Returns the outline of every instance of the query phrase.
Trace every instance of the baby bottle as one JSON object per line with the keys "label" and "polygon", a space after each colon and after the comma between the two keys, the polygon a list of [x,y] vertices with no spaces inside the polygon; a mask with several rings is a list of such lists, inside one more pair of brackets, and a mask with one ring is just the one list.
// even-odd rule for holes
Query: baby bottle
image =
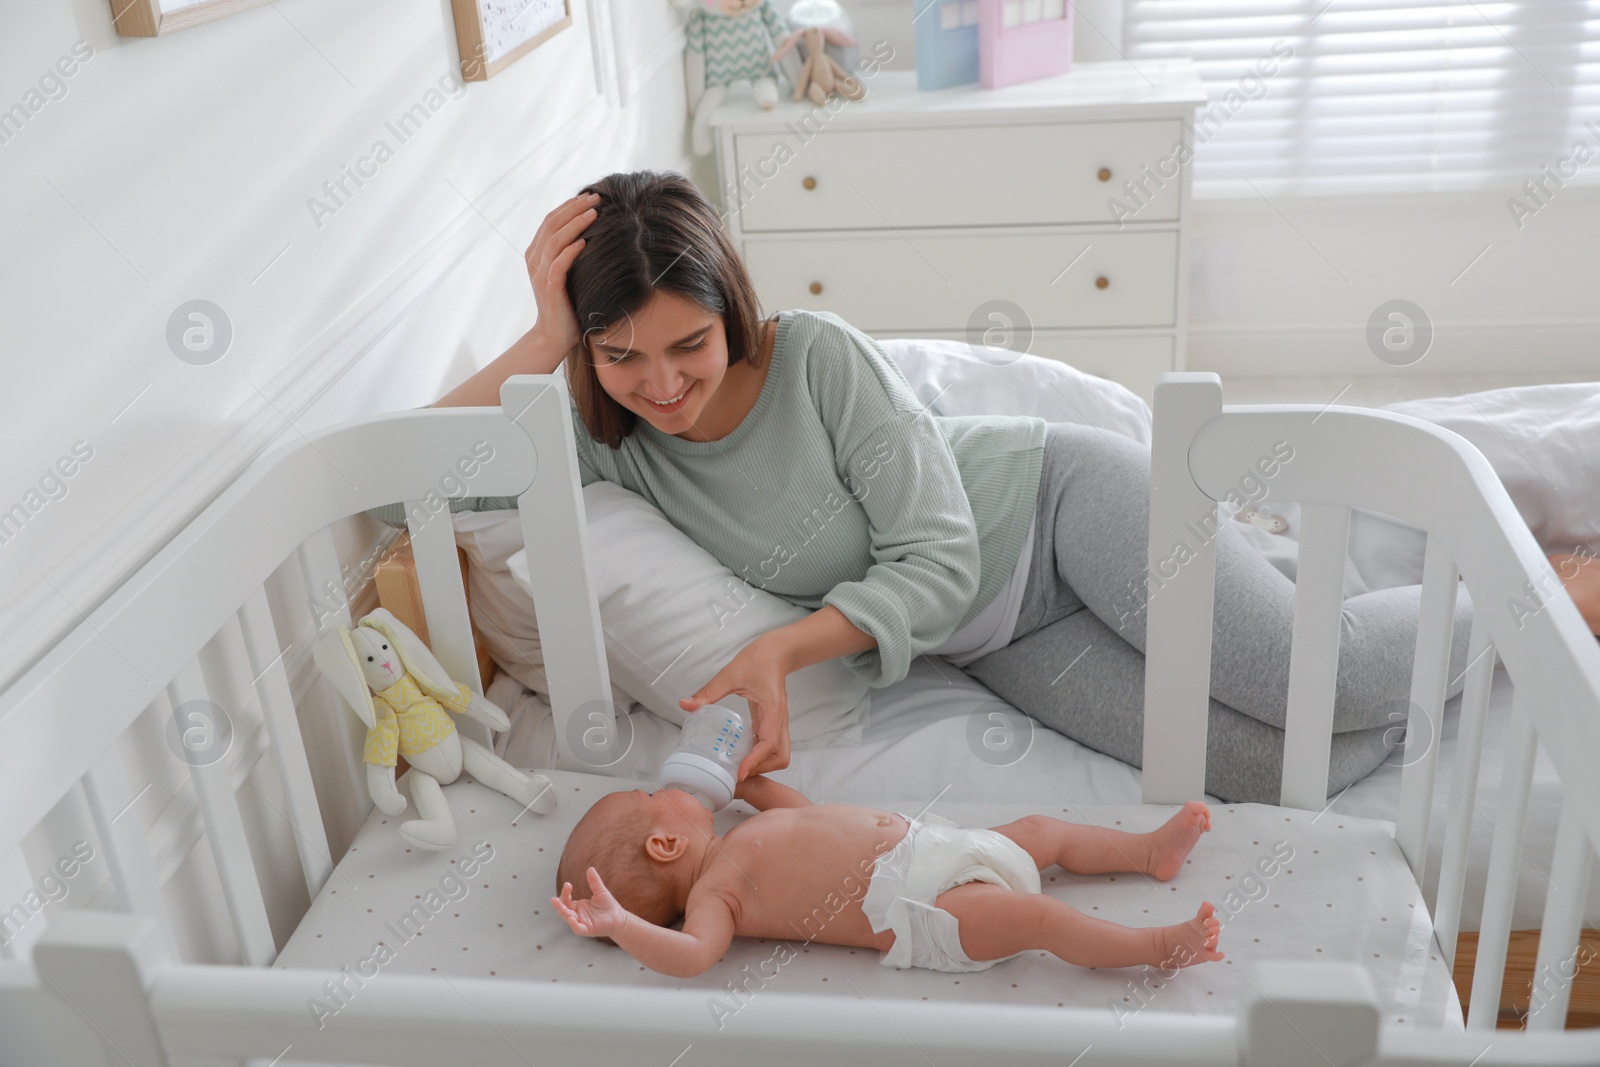
{"label": "baby bottle", "polygon": [[711,811],[719,811],[733,801],[739,766],[754,746],[754,731],[746,714],[715,704],[708,704],[688,715],[679,743],[663,762],[659,776],[663,788],[675,788],[690,793]]}

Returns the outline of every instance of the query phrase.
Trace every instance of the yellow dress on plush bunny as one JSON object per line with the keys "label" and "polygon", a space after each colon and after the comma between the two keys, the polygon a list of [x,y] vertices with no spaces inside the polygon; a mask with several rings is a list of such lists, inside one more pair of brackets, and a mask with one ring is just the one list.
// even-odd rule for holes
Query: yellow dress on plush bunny
{"label": "yellow dress on plush bunny", "polygon": [[379,608],[360,619],[354,630],[341,626],[318,641],[313,659],[368,730],[364,753],[368,790],[375,804],[388,815],[400,815],[408,804],[394,782],[397,752],[410,762],[410,789],[420,817],[401,824],[399,834],[409,844],[426,849],[443,849],[456,843],[458,831],[440,786],[454,782],[463,771],[541,815],[557,807],[557,793],[546,775],[519,772],[479,742],[460,735],[447,711],[468,716],[499,732],[510,728],[504,711],[451,679],[420,639],[386,609]]}

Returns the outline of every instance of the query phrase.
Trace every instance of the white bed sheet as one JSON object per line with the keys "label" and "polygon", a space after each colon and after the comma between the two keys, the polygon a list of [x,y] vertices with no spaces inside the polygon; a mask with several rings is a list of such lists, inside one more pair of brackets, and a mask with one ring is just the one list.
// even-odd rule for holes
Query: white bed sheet
{"label": "white bed sheet", "polygon": [[[1027,718],[966,673],[937,657],[916,658],[906,679],[871,693],[872,704],[860,746],[791,751],[791,766],[770,775],[819,802],[847,802],[879,807],[906,802],[1037,804],[1059,794],[1079,805],[1139,804],[1140,776],[1137,768],[1086,747]],[[1495,836],[1500,780],[1510,709],[1511,684],[1503,669],[1496,672],[1486,730],[1461,929],[1479,929],[1485,872]],[[1546,755],[1539,753],[1524,838],[1512,929],[1542,927],[1542,910],[1560,800],[1559,780]],[[511,714],[514,726],[499,746],[514,765],[529,767],[549,766],[555,743],[549,706],[509,677],[501,676],[487,694]],[[679,736],[678,728],[637,706],[629,717],[634,737],[626,756],[600,773],[649,781]],[[1424,889],[1430,901],[1435,893],[1456,748],[1459,697],[1447,704],[1438,764]],[[1400,755],[1338,796],[1328,812],[1391,821],[1396,817],[1402,768]],[[1023,757],[1001,767],[976,757],[971,734],[999,723],[1031,724],[1032,736],[1012,739]],[[1600,887],[1592,880],[1585,916],[1589,926],[1600,925]],[[998,709],[1009,714],[996,721],[987,714]]]}
{"label": "white bed sheet", "polygon": [[[306,975],[307,1005],[325,1027],[337,1027],[340,1005],[360,998],[363,985],[392,973],[634,985],[705,992],[709,1039],[760,1014],[766,991],[1104,1008],[1128,1030],[1163,1012],[1234,1013],[1248,962],[1267,959],[1342,959],[1362,962],[1372,977],[1388,1020],[1410,1025],[1461,1028],[1460,1003],[1431,935],[1424,906],[1386,823],[1252,805],[1221,805],[1180,875],[1164,884],[1140,875],[1074,876],[1054,866],[1042,872],[1043,890],[1092,915],[1143,927],[1181,921],[1210,899],[1223,919],[1223,961],[1179,970],[1075,968],[1045,952],[1029,952],[982,972],[962,974],[883,967],[877,950],[738,937],[720,962],[700,976],[682,980],[647,971],[619,948],[573,934],[549,902],[560,852],[573,825],[601,794],[639,786],[633,779],[550,771],[560,793],[560,806],[548,816],[519,815],[517,803],[468,779],[445,788],[460,830],[460,845],[438,853],[407,849],[396,833],[397,819],[375,810],[275,962],[278,968],[352,971],[338,998]],[[996,826],[1037,811],[1080,822],[1140,831],[1157,827],[1175,808],[1137,805],[1084,806],[1054,792],[1025,804],[938,803],[931,809],[965,826]],[[716,818],[721,833],[755,812],[737,801]],[[479,863],[468,878],[461,869],[472,858]],[[894,810],[919,811],[903,797]]]}

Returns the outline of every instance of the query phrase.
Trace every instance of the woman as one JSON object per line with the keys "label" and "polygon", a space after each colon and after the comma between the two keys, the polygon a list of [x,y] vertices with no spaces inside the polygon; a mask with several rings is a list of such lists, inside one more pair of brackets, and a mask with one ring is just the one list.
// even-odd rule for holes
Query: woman
{"label": "woman", "polygon": [[[793,671],[838,656],[874,687],[900,680],[919,653],[943,654],[1018,708],[1069,737],[1137,766],[1141,758],[1149,454],[1145,446],[1112,433],[1020,416],[934,417],[922,409],[898,368],[871,339],[833,316],[792,310],[762,320],[751,283],[710,202],[682,175],[642,172],[607,176],[548,214],[526,253],[539,319],[511,348],[435,405],[497,405],[500,386],[511,373],[552,373],[565,360],[583,484],[604,478],[639,493],[749,584],[811,609],[811,615],[754,639],[680,706],[689,711],[733,693],[748,699],[759,737],[739,776],[787,767],[790,753],[784,679]],[[1223,522],[1218,532],[1207,791],[1226,800],[1275,802],[1278,797],[1294,586]],[[1393,749],[1405,720],[1420,589],[1376,591],[1345,603],[1330,785],[1337,790],[1370,772]],[[1465,594],[1459,598],[1451,678],[1459,684],[1471,614]],[[515,507],[515,498],[467,498],[452,507]]]}

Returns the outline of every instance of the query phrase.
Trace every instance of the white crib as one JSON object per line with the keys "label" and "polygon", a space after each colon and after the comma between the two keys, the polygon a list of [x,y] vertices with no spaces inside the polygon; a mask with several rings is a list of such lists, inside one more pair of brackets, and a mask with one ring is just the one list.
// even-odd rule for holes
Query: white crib
{"label": "white crib", "polygon": [[[1305,501],[1282,805],[1315,811],[1325,806],[1340,585],[1349,507],[1373,508],[1429,530],[1424,603],[1413,678],[1411,738],[1435,738],[1441,713],[1458,576],[1477,605],[1455,768],[1436,776],[1434,750],[1408,751],[1395,837],[1420,885],[1433,790],[1454,789],[1433,926],[1447,960],[1455,943],[1484,717],[1497,655],[1516,682],[1514,714],[1467,1030],[1433,1031],[1383,1024],[1366,973],[1355,963],[1257,963],[1248,972],[1254,995],[1231,1017],[1150,1016],[1126,1031],[1102,1010],[772,994],[750,1025],[723,1033],[708,1022],[701,996],[676,990],[389,975],[349,1002],[335,1027],[319,1029],[305,1010],[306,987],[337,976],[268,968],[276,951],[234,787],[220,763],[197,760],[189,769],[245,967],[178,963],[147,841],[122,815],[135,796],[113,747],[151,702],[205,700],[208,675],[232,666],[252,679],[312,899],[334,872],[321,813],[332,805],[367,814],[359,726],[346,715],[345,781],[314,789],[263,581],[297,553],[310,600],[323,599],[340,575],[328,525],[369,507],[405,500],[434,654],[456,678],[480,688],[451,526],[435,495],[440,473],[487,444],[494,452],[472,483],[484,495],[518,495],[556,717],[559,770],[586,770],[563,725],[583,710],[609,707],[610,683],[585,553],[584,524],[565,384],[558,376],[516,377],[505,383],[502,409],[430,409],[369,418],[323,431],[260,460],[0,696],[0,872],[12,885],[33,883],[20,845],[61,800],[80,786],[121,902],[118,911],[55,910],[28,950],[0,963],[0,1064],[275,1063],[324,1062],[422,1065],[560,1063],[929,1063],[921,1048],[947,1063],[1286,1064],[1571,1064],[1600,1062],[1600,1033],[1493,1031],[1535,747],[1542,744],[1560,773],[1564,794],[1537,964],[1542,1001],[1529,1030],[1561,1030],[1594,845],[1600,826],[1600,651],[1487,463],[1459,437],[1408,417],[1337,407],[1224,407],[1215,375],[1166,375],[1156,392],[1150,561],[1165,566],[1180,541],[1193,549],[1148,600],[1149,656],[1143,786],[1146,803],[1178,802],[1203,794],[1213,556],[1197,525],[1277,441],[1292,441],[1295,457],[1273,476],[1274,498]],[[352,621],[338,609],[318,615],[319,629]]]}

